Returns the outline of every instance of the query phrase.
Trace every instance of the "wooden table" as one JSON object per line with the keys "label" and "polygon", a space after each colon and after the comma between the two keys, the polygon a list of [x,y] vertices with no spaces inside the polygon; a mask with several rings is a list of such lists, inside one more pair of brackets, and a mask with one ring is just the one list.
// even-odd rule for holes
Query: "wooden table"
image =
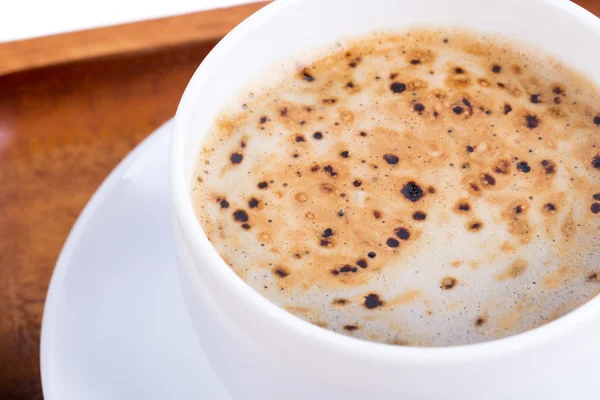
{"label": "wooden table", "polygon": [[[251,5],[216,11],[4,45],[0,44],[0,399],[42,399],[39,365],[40,326],[46,290],[59,252],[74,222],[91,195],[116,164],[143,139],[173,115],[184,88],[195,69],[221,36],[262,5]],[[600,16],[600,0],[577,0],[580,4]]]}

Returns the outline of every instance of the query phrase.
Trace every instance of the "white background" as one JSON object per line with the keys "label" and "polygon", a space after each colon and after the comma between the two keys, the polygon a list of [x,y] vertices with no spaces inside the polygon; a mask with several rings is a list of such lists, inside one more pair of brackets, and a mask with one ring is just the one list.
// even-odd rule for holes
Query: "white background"
{"label": "white background", "polygon": [[253,0],[163,0],[159,1],[151,0],[52,0],[0,0],[0,42],[9,41],[104,26],[187,13],[214,8],[223,7],[244,3],[249,3]]}

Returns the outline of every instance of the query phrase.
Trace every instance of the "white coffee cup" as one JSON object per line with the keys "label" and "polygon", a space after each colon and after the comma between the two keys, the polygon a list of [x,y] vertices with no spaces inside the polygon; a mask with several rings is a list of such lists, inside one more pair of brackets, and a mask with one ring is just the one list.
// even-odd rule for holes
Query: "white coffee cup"
{"label": "white coffee cup", "polygon": [[217,374],[235,399],[287,400],[444,399],[468,400],[521,399],[600,399],[600,297],[596,298],[568,315],[537,329],[503,339],[480,344],[443,348],[421,348],[392,346],[353,339],[312,325],[290,314],[256,293],[225,263],[209,242],[196,218],[191,201],[191,180],[199,147],[215,117],[228,100],[270,66],[285,57],[350,37],[382,29],[399,30],[412,25],[462,27],[518,39],[553,55],[600,83],[600,20],[576,5],[565,0],[277,0],[245,21],[220,42],[197,70],[184,94],[175,119],[170,160],[170,171],[181,282],[190,315],[200,341]]}

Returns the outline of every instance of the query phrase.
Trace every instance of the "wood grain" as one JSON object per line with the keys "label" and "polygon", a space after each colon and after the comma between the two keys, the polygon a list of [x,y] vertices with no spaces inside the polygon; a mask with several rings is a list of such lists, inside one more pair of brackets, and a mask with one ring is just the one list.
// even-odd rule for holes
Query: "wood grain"
{"label": "wood grain", "polygon": [[[39,338],[44,299],[55,262],[69,231],[86,202],[115,165],[145,137],[173,115],[182,92],[194,70],[219,38],[219,20],[202,23],[212,25],[209,36],[188,44],[193,35],[183,35],[185,44],[151,51],[149,43],[135,49],[144,51],[35,69],[0,77],[0,399],[42,399],[39,371]],[[239,15],[223,18],[227,27],[251,12],[253,8],[231,9]],[[600,15],[600,0],[580,0],[580,4]],[[61,50],[60,42],[52,44],[59,51],[67,52],[72,43],[70,38]],[[152,31],[134,33],[140,37],[153,35]],[[21,68],[28,69],[39,64],[21,64]]]}
{"label": "wood grain", "polygon": [[264,6],[263,2],[214,10],[121,25],[5,43],[0,43],[0,76],[22,70],[59,64],[132,51],[155,50],[162,47],[207,40],[218,40],[249,15]]}

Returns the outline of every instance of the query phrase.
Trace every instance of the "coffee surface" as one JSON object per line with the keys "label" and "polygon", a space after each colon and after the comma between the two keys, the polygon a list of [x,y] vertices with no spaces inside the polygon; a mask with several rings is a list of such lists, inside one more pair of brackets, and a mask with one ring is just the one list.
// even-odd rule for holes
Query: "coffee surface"
{"label": "coffee surface", "polygon": [[557,319],[600,293],[600,93],[592,83],[560,63],[532,49],[497,38],[484,37],[471,32],[416,30],[395,34],[376,34],[341,45],[328,55],[297,66],[296,72],[279,81],[266,83],[263,89],[249,93],[218,116],[200,151],[192,192],[198,219],[217,251],[236,273],[262,295],[297,316],[319,326],[357,338],[400,345],[437,346],[477,343],[522,332]]}

